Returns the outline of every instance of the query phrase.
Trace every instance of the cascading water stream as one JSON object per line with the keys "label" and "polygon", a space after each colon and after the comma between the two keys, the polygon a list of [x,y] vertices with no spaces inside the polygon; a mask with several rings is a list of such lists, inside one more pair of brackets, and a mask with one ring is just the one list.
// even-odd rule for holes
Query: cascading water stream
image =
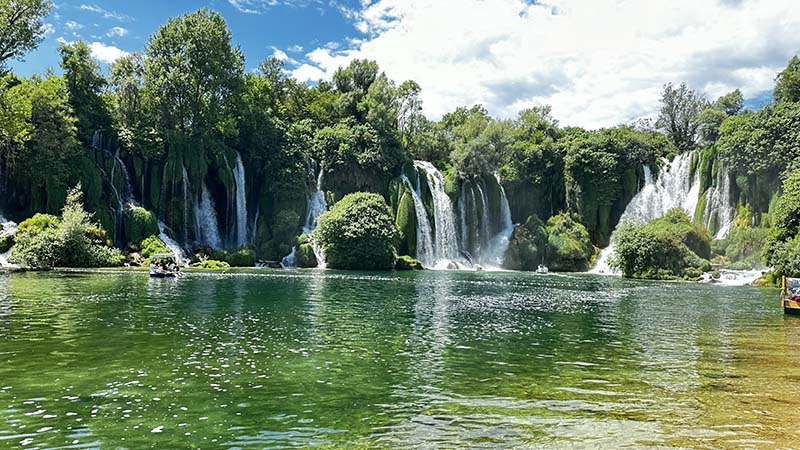
{"label": "cascading water stream", "polygon": [[423,161],[415,161],[414,165],[417,170],[425,172],[429,188],[433,199],[434,215],[435,237],[434,241],[435,249],[434,257],[437,262],[442,261],[452,261],[458,258],[458,242],[455,224],[455,217],[450,197],[446,194],[444,186],[445,184],[444,178],[440,171],[434,167],[431,163]]}
{"label": "cascading water stream", "polygon": [[723,165],[718,172],[715,186],[711,187],[708,192],[706,206],[704,213],[706,227],[712,232],[716,229],[713,239],[725,239],[729,233],[735,221],[736,215],[736,209],[732,202],[731,183],[729,171]]}
{"label": "cascading water stream", "polygon": [[[672,208],[683,208],[692,219],[694,217],[699,195],[699,174],[690,178],[691,170],[692,153],[688,152],[674,158],[672,162],[668,163],[657,180],[654,180],[649,166],[643,166],[645,182],[643,187],[634,197],[626,208],[620,219],[620,223],[625,222],[647,223],[663,216]],[[605,274],[618,274],[609,266],[609,261],[615,250],[613,235],[609,246],[601,251],[596,266],[589,272]]]}
{"label": "cascading water stream", "polygon": [[[327,209],[327,202],[325,197],[325,193],[322,188],[323,182],[324,169],[320,167],[316,180],[316,190],[309,197],[307,201],[307,208],[305,222],[303,228],[303,232],[308,235],[318,264],[317,268],[325,268],[326,266],[324,250],[315,243],[311,234],[316,228],[318,219]],[[297,248],[293,247],[291,253],[282,259],[281,264],[284,268],[292,268],[297,266],[296,255]]]}
{"label": "cascading water stream", "polygon": [[234,168],[234,174],[236,189],[236,246],[244,246],[248,242],[247,235],[247,215],[246,196],[245,173],[243,163],[240,155],[237,151]]}
{"label": "cascading water stream", "polygon": [[[0,237],[3,237],[14,234],[17,230],[18,225],[17,223],[7,219],[0,212]],[[0,254],[0,267],[16,267],[15,265],[8,262],[8,258],[10,257],[13,250],[13,247],[4,252]]]}
{"label": "cascading water stream", "polygon": [[432,231],[431,227],[424,204],[417,190],[415,190],[410,181],[405,175],[401,175],[401,179],[408,187],[414,203],[417,224],[416,229],[417,230],[416,243],[417,252],[416,257],[419,260],[427,267],[432,266],[435,262],[435,256],[432,238]]}
{"label": "cascading water stream", "polygon": [[485,253],[481,255],[481,260],[486,264],[493,267],[501,267],[504,261],[506,252],[509,246],[511,237],[514,230],[514,225],[511,217],[510,206],[504,189],[500,181],[499,177],[495,175],[498,184],[500,195],[501,231],[490,240]]}
{"label": "cascading water stream", "polygon": [[167,232],[168,228],[163,222],[159,220],[158,223],[159,235],[159,239],[170,249],[172,253],[178,261],[182,262],[184,265],[188,264],[189,258],[183,249],[175,240],[171,238]]}
{"label": "cascading water stream", "polygon": [[222,244],[220,237],[214,202],[204,181],[202,185],[200,198],[195,209],[195,216],[196,228],[199,242],[210,246],[217,249],[221,248]]}

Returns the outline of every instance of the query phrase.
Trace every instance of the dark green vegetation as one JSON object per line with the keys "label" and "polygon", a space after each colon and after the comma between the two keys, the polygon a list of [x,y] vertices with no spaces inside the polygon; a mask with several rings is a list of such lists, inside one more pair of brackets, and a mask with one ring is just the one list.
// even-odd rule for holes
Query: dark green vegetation
{"label": "dark green vegetation", "polygon": [[774,267],[777,273],[781,275],[800,277],[800,170],[792,173],[784,182],[782,195],[778,201],[773,216],[773,225],[769,233],[764,253],[767,263]]}
{"label": "dark green vegetation", "polygon": [[799,321],[784,317],[772,290],[630,280],[582,275],[543,277],[530,274],[421,271],[387,273],[293,272],[262,271],[245,275],[187,274],[178,280],[149,280],[146,273],[58,272],[0,275],[1,320],[0,425],[3,447],[21,447],[22,440],[31,439],[30,447],[207,448],[214,438],[226,448],[472,448],[484,446],[518,448],[700,448],[708,445],[711,429],[715,448],[735,448],[755,440],[768,448],[792,448],[800,439],[796,420],[799,371],[795,341]]}
{"label": "dark green vegetation", "polygon": [[[332,79],[309,86],[288,77],[279,59],[265,59],[255,72],[246,72],[244,58],[222,16],[205,8],[170,20],[149,39],[143,51],[121,58],[104,73],[83,41],[60,47],[62,76],[49,73],[25,78],[2,72],[0,87],[0,210],[17,222],[40,214],[58,214],[65,205],[68,189],[81,183],[84,204],[117,248],[129,253],[140,252],[146,239],[158,233],[160,219],[171,236],[194,255],[240,265],[258,260],[279,261],[294,249],[298,265],[311,268],[317,264],[311,244],[302,236],[310,194],[320,187],[329,206],[355,191],[381,194],[391,207],[392,226],[380,232],[387,235],[400,231],[393,243],[399,254],[417,255],[417,226],[412,195],[400,179],[414,159],[430,161],[445,175],[445,190],[455,206],[466,191],[474,198],[478,186],[486,188],[493,216],[499,196],[495,173],[506,191],[514,223],[528,224],[513,236],[506,266],[527,270],[544,261],[557,270],[584,270],[590,266],[598,247],[606,246],[626,207],[642,185],[644,164],[657,174],[663,158],[694,151],[693,173],[700,176],[702,190],[696,218],[714,232],[722,225],[706,210],[711,190],[724,184],[724,174],[730,172],[733,202],[750,216],[742,219],[752,231],[742,231],[714,249],[727,263],[753,266],[768,226],[770,205],[776,204],[782,180],[797,167],[800,146],[799,63],[795,57],[777,78],[774,102],[757,112],[743,110],[743,98],[738,90],[710,102],[684,84],[664,86],[659,119],[592,131],[560,126],[547,106],[525,109],[512,119],[494,119],[482,106],[460,107],[434,122],[423,116],[420,87],[414,81],[394,82],[373,61],[356,60],[336,71]],[[41,19],[51,6],[44,0],[1,2],[0,12],[22,18],[0,23],[0,66],[34,48],[44,32]],[[429,192],[422,189],[428,215],[433,215]]]}
{"label": "dark green vegetation", "polygon": [[624,276],[635,278],[664,279],[666,280],[679,278],[696,279],[711,268],[709,261],[711,251],[710,246],[711,238],[703,227],[693,223],[686,213],[681,209],[673,209],[666,216],[643,225],[623,223],[615,233],[616,254],[611,264],[621,270]]}
{"label": "dark green vegetation", "polygon": [[362,270],[386,270],[394,268],[397,260],[396,242],[398,234],[389,208],[382,196],[375,194],[362,192],[347,195],[319,218],[319,225],[312,238],[324,249],[326,262],[330,268]]}

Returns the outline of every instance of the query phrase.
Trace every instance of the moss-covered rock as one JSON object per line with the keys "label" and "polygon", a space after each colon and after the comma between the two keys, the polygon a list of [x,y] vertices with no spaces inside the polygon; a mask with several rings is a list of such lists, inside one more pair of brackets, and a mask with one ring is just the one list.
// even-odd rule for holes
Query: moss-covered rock
{"label": "moss-covered rock", "polygon": [[332,268],[364,270],[389,270],[394,268],[397,257],[395,245],[398,233],[390,210],[383,197],[372,193],[360,192],[347,195],[319,218],[318,226],[313,235],[313,239],[324,249],[328,266]]}
{"label": "moss-covered rock", "polygon": [[14,244],[14,235],[12,234],[6,234],[8,235],[0,236],[0,253],[4,253],[10,249]]}
{"label": "moss-covered rock", "polygon": [[508,250],[506,254],[505,267],[512,270],[534,271],[541,264],[545,262],[547,249],[548,239],[547,233],[544,224],[536,215],[529,217],[525,223],[521,226],[516,227],[510,241]]}
{"label": "moss-covered rock", "polygon": [[416,214],[412,195],[406,187],[402,192],[397,208],[395,223],[399,232],[398,243],[398,251],[405,254],[416,254],[417,227]]}
{"label": "moss-covered rock", "polygon": [[256,254],[254,249],[247,246],[227,250],[218,255],[224,256],[224,261],[228,263],[232,267],[254,267],[256,264]]}
{"label": "moss-covered rock", "polygon": [[310,242],[306,242],[298,245],[296,249],[296,261],[297,267],[302,268],[313,268],[318,266],[318,261],[314,251],[313,247]]}
{"label": "moss-covered rock", "polygon": [[205,269],[229,269],[230,265],[227,262],[215,260],[209,260],[204,260],[194,264],[194,267]]}
{"label": "moss-covered rock", "polygon": [[550,269],[556,271],[586,271],[590,265],[595,252],[587,228],[568,214],[559,214],[550,218],[547,223],[546,230],[548,236],[547,245],[547,264]]}
{"label": "moss-covered rock", "polygon": [[423,270],[424,268],[420,261],[410,256],[406,255],[401,255],[397,260],[395,266],[395,270],[405,271],[414,270]]}
{"label": "moss-covered rock", "polygon": [[136,206],[132,206],[125,209],[123,220],[124,234],[127,242],[136,243],[142,242],[146,237],[159,234],[158,224],[156,216],[153,212],[149,211],[144,208]]}
{"label": "moss-covered rock", "polygon": [[170,253],[171,251],[161,239],[158,236],[152,235],[142,240],[139,246],[140,252],[144,258],[148,258],[155,254],[162,253]]}

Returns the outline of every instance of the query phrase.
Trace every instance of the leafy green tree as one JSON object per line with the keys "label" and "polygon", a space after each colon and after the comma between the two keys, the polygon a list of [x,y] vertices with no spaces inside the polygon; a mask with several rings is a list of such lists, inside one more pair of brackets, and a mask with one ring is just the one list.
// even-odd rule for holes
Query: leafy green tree
{"label": "leafy green tree", "polygon": [[777,102],[796,102],[800,101],[800,58],[796,55],[789,60],[786,68],[777,75],[773,96]]}
{"label": "leafy green tree", "polygon": [[359,270],[389,270],[394,268],[397,257],[395,244],[398,234],[391,212],[383,197],[377,194],[360,192],[347,195],[319,218],[318,227],[313,234],[313,238],[324,250],[328,266],[332,268]]}
{"label": "leafy green tree", "polygon": [[114,100],[113,114],[114,124],[120,144],[130,153],[149,158],[160,156],[163,150],[163,143],[153,125],[155,121],[152,109],[145,94],[144,89],[145,59],[143,53],[134,53],[118,59],[111,66],[111,72],[110,85],[115,93]]}
{"label": "leafy green tree", "polygon": [[67,85],[70,103],[77,118],[77,126],[80,139],[86,144],[91,143],[92,133],[97,130],[109,128],[111,123],[110,111],[101,93],[107,85],[107,81],[100,72],[100,68],[91,55],[91,51],[84,40],[69,44],[62,44],[59,49],[61,56],[61,65]]}
{"label": "leafy green tree", "polygon": [[160,130],[177,130],[191,136],[202,136],[219,132],[226,135],[236,132],[232,128],[232,110],[239,92],[244,68],[244,59],[240,48],[231,46],[231,33],[221,15],[204,8],[194,12],[171,19],[150,38],[146,51],[144,84],[147,95],[154,106]]}
{"label": "leafy green tree", "polygon": [[4,71],[8,60],[15,58],[20,58],[26,53],[36,48],[43,38],[45,31],[45,25],[41,20],[49,14],[52,4],[50,0],[0,0],[0,75]]}
{"label": "leafy green tree", "polygon": [[773,266],[779,274],[794,276],[800,276],[800,271],[796,270],[800,259],[800,170],[795,170],[783,181],[782,193],[772,214],[772,226],[769,232],[764,250],[764,260],[768,266]]}
{"label": "leafy green tree", "polygon": [[664,131],[680,153],[693,149],[697,142],[700,123],[699,119],[700,113],[707,107],[707,101],[698,93],[689,89],[685,83],[676,88],[670,83],[665,86],[662,94],[660,114],[656,124],[659,129]]}
{"label": "leafy green tree", "polygon": [[17,150],[29,140],[33,131],[31,122],[32,106],[29,98],[25,93],[25,89],[20,87],[21,83],[12,75],[0,76],[0,159],[13,157]]}
{"label": "leafy green tree", "polygon": [[728,116],[732,116],[740,113],[744,106],[744,98],[740,90],[738,89],[722,96],[715,101],[713,105],[716,109],[720,110]]}

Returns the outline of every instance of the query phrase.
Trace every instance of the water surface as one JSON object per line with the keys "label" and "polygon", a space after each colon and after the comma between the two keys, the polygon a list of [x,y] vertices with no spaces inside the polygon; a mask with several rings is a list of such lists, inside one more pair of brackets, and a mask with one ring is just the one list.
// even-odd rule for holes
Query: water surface
{"label": "water surface", "polygon": [[322,270],[225,275],[190,274],[179,280],[150,280],[146,274],[106,273],[0,274],[0,448],[280,448],[317,446],[335,448],[469,447],[586,448],[768,448],[797,446],[800,441],[800,319],[782,315],[776,290],[677,283],[640,282],[593,276],[444,272],[357,274]]}

